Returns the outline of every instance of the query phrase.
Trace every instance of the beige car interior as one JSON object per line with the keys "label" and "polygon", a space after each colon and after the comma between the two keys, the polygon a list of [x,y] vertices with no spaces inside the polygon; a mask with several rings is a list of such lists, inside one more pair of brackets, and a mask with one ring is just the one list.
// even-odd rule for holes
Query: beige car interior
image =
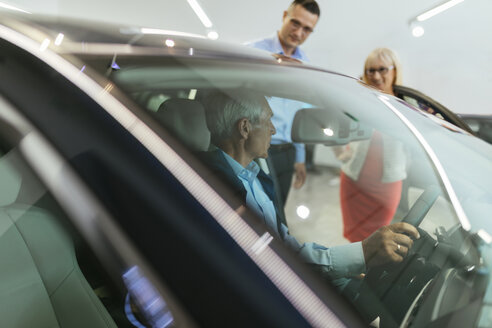
{"label": "beige car interior", "polygon": [[[30,328],[35,327],[116,327],[115,323],[87,281],[79,267],[71,238],[58,222],[54,215],[41,208],[23,203],[18,199],[33,198],[32,190],[40,187],[30,185],[30,176],[17,150],[13,149],[4,154],[0,153],[0,264],[0,322],[2,327]],[[21,195],[24,189],[27,195]]]}

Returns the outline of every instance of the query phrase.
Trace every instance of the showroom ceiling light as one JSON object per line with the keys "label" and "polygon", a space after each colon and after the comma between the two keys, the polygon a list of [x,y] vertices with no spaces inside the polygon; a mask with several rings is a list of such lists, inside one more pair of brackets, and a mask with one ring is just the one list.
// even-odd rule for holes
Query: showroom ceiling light
{"label": "showroom ceiling light", "polygon": [[418,38],[419,37],[423,36],[425,32],[424,28],[421,26],[414,26],[412,30],[412,34],[413,36]]}
{"label": "showroom ceiling light", "polygon": [[201,21],[203,25],[207,28],[211,28],[213,25],[211,21],[206,14],[202,8],[196,0],[187,0],[190,6],[191,6],[195,13]]}
{"label": "showroom ceiling light", "polygon": [[32,14],[29,12],[24,10],[7,4],[0,2],[0,8],[4,8],[7,9],[21,12],[29,14]]}
{"label": "showroom ceiling light", "polygon": [[443,3],[423,13],[412,19],[409,23],[411,30],[412,35],[417,38],[423,36],[425,32],[424,28],[420,25],[418,25],[418,22],[423,22],[447,10],[464,1],[465,0],[451,0]]}
{"label": "showroom ceiling light", "polygon": [[215,31],[210,31],[209,33],[208,31],[207,37],[212,40],[217,40],[219,36],[217,32]]}
{"label": "showroom ceiling light", "polygon": [[417,16],[416,20],[420,22],[422,22],[428,19],[445,11],[446,10],[451,8],[460,3],[464,1],[465,0],[452,0],[444,3],[436,7]]}
{"label": "showroom ceiling light", "polygon": [[187,1],[195,13],[202,23],[208,30],[207,37],[212,40],[216,40],[219,38],[219,34],[214,30],[211,29],[213,25],[213,24],[200,5],[197,0],[187,0]]}

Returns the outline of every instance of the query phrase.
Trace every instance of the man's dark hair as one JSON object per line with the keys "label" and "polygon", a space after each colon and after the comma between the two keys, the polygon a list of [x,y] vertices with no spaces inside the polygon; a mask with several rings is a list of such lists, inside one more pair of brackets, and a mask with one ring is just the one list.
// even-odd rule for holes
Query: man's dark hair
{"label": "man's dark hair", "polygon": [[315,0],[295,0],[291,3],[290,8],[294,8],[296,5],[300,5],[301,6],[305,9],[311,13],[317,15],[319,18],[320,14],[320,10],[319,6]]}

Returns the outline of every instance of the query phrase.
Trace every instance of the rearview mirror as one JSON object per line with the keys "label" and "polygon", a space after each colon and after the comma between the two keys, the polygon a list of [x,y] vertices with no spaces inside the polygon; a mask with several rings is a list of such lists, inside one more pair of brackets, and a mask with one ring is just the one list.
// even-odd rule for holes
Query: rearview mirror
{"label": "rearview mirror", "polygon": [[320,143],[328,146],[341,145],[357,140],[369,139],[373,129],[364,126],[354,117],[347,113],[336,111],[331,111],[319,108],[306,108],[298,111],[294,118],[291,135],[293,142],[309,144],[316,144]]}

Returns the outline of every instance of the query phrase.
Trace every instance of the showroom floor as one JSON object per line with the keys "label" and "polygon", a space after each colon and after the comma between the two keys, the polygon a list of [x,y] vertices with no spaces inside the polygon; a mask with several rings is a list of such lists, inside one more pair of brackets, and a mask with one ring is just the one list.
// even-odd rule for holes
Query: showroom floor
{"label": "showroom floor", "polygon": [[[291,188],[285,210],[290,233],[298,239],[300,243],[311,241],[327,246],[338,245],[348,243],[342,234],[343,226],[341,216],[339,197],[339,181],[337,169],[322,166],[318,166],[316,175],[308,172],[306,184],[299,190]],[[305,219],[301,219],[297,214],[297,206],[303,205],[310,209],[310,215]]]}
{"label": "showroom floor", "polygon": [[[285,209],[290,233],[297,238],[299,242],[315,242],[325,246],[329,246],[345,244],[350,242],[343,237],[343,225],[340,206],[339,195],[339,169],[330,167],[318,165],[316,174],[308,173],[306,183],[302,188],[298,190],[291,188]],[[435,231],[438,226],[442,226],[447,229],[458,221],[448,219],[455,216],[448,202],[441,197],[439,198],[426,216],[420,227],[431,233]],[[423,190],[411,187],[408,198],[410,205],[414,203]],[[302,205],[306,206],[310,211],[309,216],[305,219],[300,218],[297,212],[297,208]],[[396,217],[401,219],[405,214],[397,212]]]}

